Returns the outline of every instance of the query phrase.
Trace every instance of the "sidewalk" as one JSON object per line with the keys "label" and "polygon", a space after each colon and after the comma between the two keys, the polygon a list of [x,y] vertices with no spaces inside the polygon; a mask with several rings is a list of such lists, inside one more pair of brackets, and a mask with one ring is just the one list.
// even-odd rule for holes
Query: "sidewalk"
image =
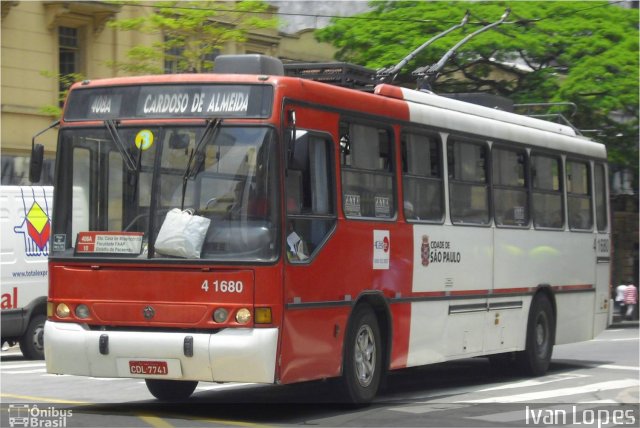
{"label": "sidewalk", "polygon": [[640,323],[638,319],[630,320],[625,320],[623,316],[615,314],[614,316],[613,314],[613,319],[611,325],[610,324],[608,328],[638,328]]}

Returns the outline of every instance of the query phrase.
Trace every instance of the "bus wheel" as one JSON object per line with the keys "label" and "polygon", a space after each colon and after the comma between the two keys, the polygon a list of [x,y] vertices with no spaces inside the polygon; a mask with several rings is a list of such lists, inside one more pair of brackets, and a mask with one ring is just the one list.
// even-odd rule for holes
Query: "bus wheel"
{"label": "bus wheel", "polygon": [[159,400],[166,401],[178,401],[186,399],[193,393],[198,383],[197,381],[183,381],[173,380],[151,379],[145,379],[146,385],[150,393]]}
{"label": "bus wheel", "polygon": [[380,383],[382,366],[381,364],[382,356],[380,333],[378,323],[373,311],[369,305],[363,304],[357,306],[352,316],[349,329],[346,336],[344,355],[343,374],[342,382],[345,398],[348,402],[358,404],[368,403],[375,397]]}
{"label": "bus wheel", "polygon": [[30,321],[24,335],[20,338],[19,343],[21,351],[25,358],[29,360],[40,360],[44,359],[44,326],[46,319],[46,315],[35,315]]}
{"label": "bus wheel", "polygon": [[555,340],[555,324],[552,306],[548,298],[542,294],[538,294],[534,299],[532,303],[529,315],[527,327],[526,345],[525,350],[517,353],[517,361],[520,368],[525,374],[533,376],[540,376],[546,373],[549,366]]}

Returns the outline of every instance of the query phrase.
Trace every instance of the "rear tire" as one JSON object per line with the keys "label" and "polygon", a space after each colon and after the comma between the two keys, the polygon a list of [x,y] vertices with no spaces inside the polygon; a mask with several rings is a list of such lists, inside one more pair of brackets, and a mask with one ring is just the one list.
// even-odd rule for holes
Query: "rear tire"
{"label": "rear tire", "polygon": [[174,380],[152,379],[145,379],[146,386],[151,394],[158,399],[162,401],[179,401],[187,399],[194,391],[198,383],[197,381],[182,381]]}
{"label": "rear tire", "polygon": [[350,403],[357,404],[365,404],[371,402],[377,393],[380,384],[382,367],[382,345],[377,318],[368,304],[361,304],[356,307],[350,321],[350,325],[345,339],[343,369],[342,386],[345,400]]}
{"label": "rear tire", "polygon": [[552,306],[547,296],[543,294],[539,294],[535,296],[530,309],[527,327],[526,345],[525,350],[517,353],[517,362],[520,369],[524,374],[532,376],[540,376],[546,373],[550,364],[553,348],[555,341],[555,319]]}
{"label": "rear tire", "polygon": [[24,335],[20,338],[19,343],[21,351],[25,358],[29,360],[44,360],[44,325],[46,321],[46,315],[35,315],[30,321]]}

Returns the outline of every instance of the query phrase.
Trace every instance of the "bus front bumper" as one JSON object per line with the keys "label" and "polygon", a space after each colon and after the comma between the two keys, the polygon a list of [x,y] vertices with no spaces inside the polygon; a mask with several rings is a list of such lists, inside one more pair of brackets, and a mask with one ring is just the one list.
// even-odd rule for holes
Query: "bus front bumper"
{"label": "bus front bumper", "polygon": [[127,378],[131,377],[227,382],[274,383],[278,332],[278,328],[242,328],[224,329],[214,334],[170,332],[114,331],[94,331],[81,324],[46,321],[45,327],[45,359],[48,373],[98,377]]}

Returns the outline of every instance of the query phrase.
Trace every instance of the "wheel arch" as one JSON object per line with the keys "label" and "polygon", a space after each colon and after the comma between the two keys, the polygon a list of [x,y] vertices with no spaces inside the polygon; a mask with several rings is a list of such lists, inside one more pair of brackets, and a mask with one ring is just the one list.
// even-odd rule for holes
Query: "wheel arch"
{"label": "wheel arch", "polygon": [[[359,295],[352,306],[347,323],[347,329],[350,328],[352,321],[352,315],[359,305],[367,304],[371,307],[378,322],[378,326],[380,331],[381,344],[383,348],[382,358],[383,356],[382,366],[383,376],[388,370],[390,365],[391,357],[392,339],[393,335],[392,320],[388,299],[380,292],[376,291],[366,291]],[[344,361],[344,348],[343,350],[343,363]]]}
{"label": "wheel arch", "polygon": [[46,316],[47,314],[47,296],[40,296],[32,301],[24,307],[25,313],[25,320],[28,325],[29,320],[35,316],[42,314]]}

